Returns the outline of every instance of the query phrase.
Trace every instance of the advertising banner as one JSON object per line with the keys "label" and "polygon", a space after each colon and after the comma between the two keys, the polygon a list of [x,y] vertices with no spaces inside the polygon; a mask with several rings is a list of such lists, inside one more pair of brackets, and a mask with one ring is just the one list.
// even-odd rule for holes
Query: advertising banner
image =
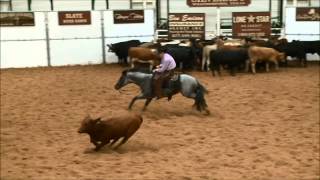
{"label": "advertising banner", "polygon": [[114,24],[118,24],[135,23],[144,23],[144,11],[142,10],[115,10],[114,13]]}
{"label": "advertising banner", "polygon": [[0,15],[0,26],[35,26],[34,15],[34,13],[32,12],[1,12]]}
{"label": "advertising banner", "polygon": [[296,21],[320,21],[320,7],[299,7],[297,8],[296,9]]}
{"label": "advertising banner", "polygon": [[266,37],[270,36],[271,30],[271,19],[270,12],[233,12],[232,15],[232,28],[233,36],[236,37],[262,37]]}
{"label": "advertising banner", "polygon": [[62,12],[58,12],[59,25],[87,25],[91,24],[91,12],[89,11],[64,11]]}
{"label": "advertising banner", "polygon": [[187,0],[187,5],[193,7],[224,7],[241,6],[247,6],[252,2],[249,0]]}
{"label": "advertising banner", "polygon": [[205,14],[203,13],[170,13],[169,16],[169,39],[191,39],[189,38],[204,39],[205,37]]}

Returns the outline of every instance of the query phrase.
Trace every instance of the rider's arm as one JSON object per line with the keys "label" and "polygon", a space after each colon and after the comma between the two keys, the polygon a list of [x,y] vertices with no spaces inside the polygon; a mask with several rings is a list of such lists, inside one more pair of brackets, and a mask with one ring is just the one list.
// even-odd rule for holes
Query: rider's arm
{"label": "rider's arm", "polygon": [[155,70],[158,72],[163,72],[168,69],[168,67],[170,63],[171,62],[167,60],[163,60],[161,64],[160,63],[160,68]]}

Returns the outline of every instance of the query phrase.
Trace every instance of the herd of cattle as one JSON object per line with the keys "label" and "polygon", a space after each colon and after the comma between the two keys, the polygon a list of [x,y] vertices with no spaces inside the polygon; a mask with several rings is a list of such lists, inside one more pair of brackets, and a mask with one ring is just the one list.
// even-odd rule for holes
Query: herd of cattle
{"label": "herd of cattle", "polygon": [[302,66],[307,67],[307,61],[306,54],[308,53],[312,54],[317,53],[320,57],[320,41],[295,41],[289,42],[285,39],[271,38],[267,40],[247,38],[243,39],[226,39],[222,37],[218,37],[211,40],[197,40],[193,39],[186,41],[175,40],[171,41],[158,40],[157,42],[150,42],[144,43],[137,40],[131,40],[108,45],[109,49],[109,52],[114,52],[118,57],[120,63],[128,64],[127,58],[128,58],[133,67],[135,61],[150,63],[150,67],[156,65],[161,62],[157,55],[157,51],[161,48],[166,48],[167,52],[172,55],[176,62],[182,70],[191,69],[197,69],[201,68],[202,71],[212,70],[214,76],[217,71],[220,75],[220,68],[226,68],[230,70],[231,75],[235,75],[236,71],[256,72],[256,64],[263,66],[269,71],[269,62],[273,63],[277,69],[280,63],[286,66],[288,62],[287,60],[287,56],[298,59]]}

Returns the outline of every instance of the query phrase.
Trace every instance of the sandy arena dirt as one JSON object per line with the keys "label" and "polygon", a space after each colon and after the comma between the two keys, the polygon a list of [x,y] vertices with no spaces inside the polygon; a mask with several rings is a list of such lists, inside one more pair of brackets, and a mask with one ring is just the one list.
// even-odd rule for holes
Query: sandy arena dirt
{"label": "sandy arena dirt", "polygon": [[[147,111],[143,113],[144,121],[141,127],[131,139],[116,152],[106,147],[97,152],[92,152],[93,146],[89,141],[89,135],[77,133],[81,121],[88,114],[96,117],[102,115],[109,116],[125,113],[130,100],[140,92],[136,85],[128,85],[120,93],[113,88],[120,75],[123,68],[117,65],[98,65],[52,68],[13,69],[1,70],[1,180],[76,180],[80,179],[89,180],[99,179],[112,180],[141,179],[188,180],[193,179],[262,180],[319,180],[319,65],[312,65],[307,68],[282,68],[276,73],[273,69],[270,73],[260,72],[255,75],[240,72],[235,78],[226,73],[220,78],[205,72],[189,72],[206,86],[210,93],[205,96],[212,115],[207,116],[192,109],[193,100],[177,95],[169,102],[165,99],[151,102]],[[132,111],[139,113],[145,101],[137,101]]]}

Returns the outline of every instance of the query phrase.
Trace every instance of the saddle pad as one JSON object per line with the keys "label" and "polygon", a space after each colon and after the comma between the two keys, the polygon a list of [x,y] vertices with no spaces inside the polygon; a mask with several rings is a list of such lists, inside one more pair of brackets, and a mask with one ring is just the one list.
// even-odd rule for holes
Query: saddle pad
{"label": "saddle pad", "polygon": [[173,81],[177,81],[179,79],[179,75],[181,74],[174,74],[171,78],[170,80]]}

